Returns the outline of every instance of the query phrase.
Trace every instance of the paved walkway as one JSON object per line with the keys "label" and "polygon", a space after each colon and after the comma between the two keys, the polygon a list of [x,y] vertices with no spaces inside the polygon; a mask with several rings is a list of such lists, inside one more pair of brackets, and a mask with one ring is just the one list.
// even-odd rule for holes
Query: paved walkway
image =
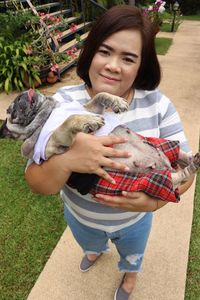
{"label": "paved walkway", "polygon": [[[142,271],[139,276],[137,286],[134,295],[129,299],[142,300],[184,300],[184,295],[187,265],[193,208],[194,188],[194,183],[188,192],[183,195],[181,203],[177,204],[169,204],[162,209],[155,213],[153,227],[147,248]],[[78,266],[82,255],[81,251],[72,237],[69,229],[66,229],[31,292],[27,300],[109,300],[113,299],[113,294],[121,279],[121,274],[118,273],[116,265],[118,260],[118,256],[111,244],[111,253],[102,256],[96,265],[90,272],[83,274],[79,271]],[[168,54],[163,57],[159,56],[163,72],[163,80],[161,86],[162,91],[172,99],[176,106],[181,116],[187,137],[194,152],[198,150],[199,136],[200,104],[200,88],[199,84],[200,72],[200,22],[184,21],[179,28],[178,32],[172,34],[173,38],[173,43]],[[69,82],[67,79],[59,85],[71,84],[76,78],[72,70]],[[45,89],[45,93],[53,93],[57,88],[57,84],[55,86]],[[7,97],[6,104],[10,100]]]}

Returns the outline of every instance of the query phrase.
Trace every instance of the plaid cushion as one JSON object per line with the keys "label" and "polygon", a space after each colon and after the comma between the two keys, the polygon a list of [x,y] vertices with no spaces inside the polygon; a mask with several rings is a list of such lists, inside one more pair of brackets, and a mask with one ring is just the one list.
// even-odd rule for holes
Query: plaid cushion
{"label": "plaid cushion", "polygon": [[[167,170],[163,171],[160,171],[144,173],[140,173],[133,175],[127,172],[111,171],[108,172],[115,180],[117,184],[112,184],[104,179],[100,178],[97,184],[91,189],[90,193],[94,195],[98,193],[102,194],[113,195],[121,195],[121,192],[124,191],[131,192],[140,191],[144,192],[153,197],[155,197],[165,201],[174,202],[179,202],[180,198],[178,191],[178,189],[173,190],[173,186],[171,176],[171,172]],[[171,141],[163,139],[155,138],[144,138],[150,145],[163,151],[164,153],[169,159],[174,168],[176,165],[176,161],[178,160],[179,150],[179,141]]]}

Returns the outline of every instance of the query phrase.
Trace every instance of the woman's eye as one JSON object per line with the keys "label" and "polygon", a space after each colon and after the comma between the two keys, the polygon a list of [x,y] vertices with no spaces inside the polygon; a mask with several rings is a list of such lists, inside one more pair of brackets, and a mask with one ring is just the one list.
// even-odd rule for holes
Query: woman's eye
{"label": "woman's eye", "polygon": [[135,62],[132,58],[128,57],[125,57],[124,60],[125,62],[130,63],[135,63]]}
{"label": "woman's eye", "polygon": [[101,49],[100,48],[99,53],[102,53],[100,54],[107,56],[105,55],[109,55],[109,51]]}

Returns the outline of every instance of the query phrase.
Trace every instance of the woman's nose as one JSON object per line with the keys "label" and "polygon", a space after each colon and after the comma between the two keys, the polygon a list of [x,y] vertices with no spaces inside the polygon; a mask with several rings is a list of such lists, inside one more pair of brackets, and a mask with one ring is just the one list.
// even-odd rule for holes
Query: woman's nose
{"label": "woman's nose", "polygon": [[114,58],[109,58],[109,59],[105,66],[106,69],[111,71],[114,72],[120,72],[121,70],[121,69],[118,59]]}

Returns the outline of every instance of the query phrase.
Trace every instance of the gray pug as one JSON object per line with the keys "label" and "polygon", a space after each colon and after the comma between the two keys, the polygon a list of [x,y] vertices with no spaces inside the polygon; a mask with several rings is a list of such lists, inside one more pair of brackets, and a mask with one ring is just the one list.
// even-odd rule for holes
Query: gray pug
{"label": "gray pug", "polygon": [[[36,93],[32,89],[22,93],[14,100],[7,110],[8,116],[0,129],[0,137],[6,137],[23,140],[24,141],[21,148],[22,155],[28,158],[32,157],[34,146],[40,133],[42,127],[56,105],[56,101],[51,97],[47,97],[41,94]],[[169,159],[165,156],[163,152],[151,146],[136,134],[123,126],[118,126],[110,133],[113,135],[125,137],[129,140],[126,144],[113,145],[117,149],[125,149],[132,153],[131,157],[125,159],[121,158],[114,158],[112,159],[125,163],[130,168],[130,172],[134,174],[147,172],[157,170],[164,170],[169,169],[172,173],[172,182],[175,189],[181,182],[186,180],[200,168],[200,152],[194,156],[190,156],[181,150],[179,154],[179,162],[185,167],[177,172],[172,169]],[[120,113],[128,110],[128,104],[123,98],[111,95],[107,93],[99,93],[83,106],[89,111],[100,115],[73,115],[68,118],[54,131],[46,145],[46,157],[48,158],[54,154],[60,154],[67,150],[72,144],[75,137],[78,132],[91,133],[96,131],[104,125],[104,120],[102,116],[105,109],[110,108],[116,113]]]}

